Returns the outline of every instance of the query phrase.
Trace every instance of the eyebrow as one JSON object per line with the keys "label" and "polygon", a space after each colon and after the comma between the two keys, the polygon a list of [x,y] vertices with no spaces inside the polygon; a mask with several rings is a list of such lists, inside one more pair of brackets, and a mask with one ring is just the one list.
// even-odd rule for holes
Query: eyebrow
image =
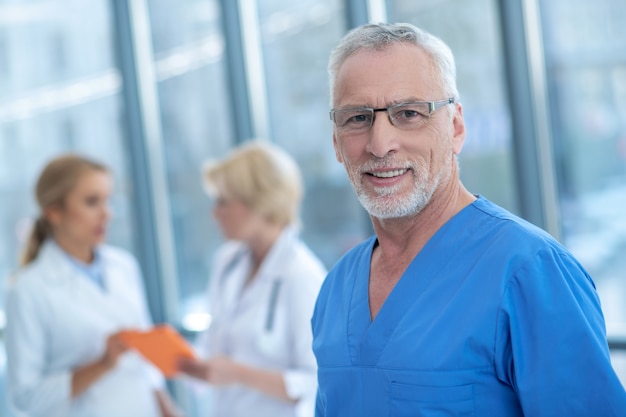
{"label": "eyebrow", "polygon": [[428,102],[430,101],[419,98],[413,96],[413,97],[404,98],[388,102],[387,101],[383,107],[379,107],[375,106],[370,103],[362,104],[348,104],[344,106],[337,107],[337,109],[345,110],[356,109],[373,108],[374,109],[391,107],[399,104],[403,104],[417,102]]}

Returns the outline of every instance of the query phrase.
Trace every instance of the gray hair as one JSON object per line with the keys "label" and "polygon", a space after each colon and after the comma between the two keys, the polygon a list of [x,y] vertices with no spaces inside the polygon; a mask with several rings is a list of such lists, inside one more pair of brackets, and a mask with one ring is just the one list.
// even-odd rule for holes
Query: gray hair
{"label": "gray hair", "polygon": [[431,34],[420,29],[411,24],[406,23],[382,24],[368,24],[355,28],[344,37],[330,55],[328,69],[330,80],[330,89],[331,105],[334,98],[335,80],[339,69],[350,56],[363,49],[377,51],[382,51],[395,44],[403,43],[417,46],[423,49],[432,59],[435,72],[439,77],[443,88],[446,94],[458,101],[459,95],[456,83],[456,68],[453,54],[449,47],[440,39]]}

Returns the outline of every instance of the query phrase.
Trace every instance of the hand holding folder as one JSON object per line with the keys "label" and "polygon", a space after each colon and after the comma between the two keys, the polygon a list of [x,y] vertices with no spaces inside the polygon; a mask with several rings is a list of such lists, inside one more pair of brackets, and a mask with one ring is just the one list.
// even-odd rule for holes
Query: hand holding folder
{"label": "hand holding folder", "polygon": [[177,361],[182,357],[193,359],[195,356],[190,346],[180,334],[169,325],[159,325],[148,331],[127,330],[120,332],[120,336],[124,343],[136,350],[144,357],[160,369],[166,378],[171,378],[175,376],[178,371]]}

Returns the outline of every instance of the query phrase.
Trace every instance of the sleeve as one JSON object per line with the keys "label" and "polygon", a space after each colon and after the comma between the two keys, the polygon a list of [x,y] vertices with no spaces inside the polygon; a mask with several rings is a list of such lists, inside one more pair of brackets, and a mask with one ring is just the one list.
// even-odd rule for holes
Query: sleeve
{"label": "sleeve", "polygon": [[516,391],[525,415],[538,417],[547,416],[560,416],[581,417],[590,415],[613,416],[623,415],[626,405],[626,393],[612,367],[606,337],[604,320],[595,287],[590,277],[570,254],[556,251],[542,251],[519,269],[506,289],[498,321],[498,333],[496,345],[496,371],[501,379],[512,386]]}
{"label": "sleeve", "polygon": [[284,373],[284,379],[287,392],[290,397],[298,400],[298,417],[312,416],[315,408],[315,399],[317,388],[317,367],[312,348],[312,338],[311,319],[316,301],[325,273],[322,268],[317,265],[302,265],[295,276],[289,277],[287,284],[289,300],[290,329],[292,350],[293,366]]}
{"label": "sleeve", "polygon": [[67,415],[71,405],[71,371],[67,370],[50,373],[46,368],[46,334],[48,330],[43,320],[45,316],[44,306],[42,302],[38,301],[30,289],[23,287],[13,287],[8,290],[6,307],[7,321],[5,339],[8,361],[8,389],[9,401],[14,408],[32,417],[46,417]]}

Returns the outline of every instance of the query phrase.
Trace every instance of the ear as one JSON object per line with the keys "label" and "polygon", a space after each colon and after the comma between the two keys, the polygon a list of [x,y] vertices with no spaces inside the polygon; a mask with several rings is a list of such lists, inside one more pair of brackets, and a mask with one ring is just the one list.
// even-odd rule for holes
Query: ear
{"label": "ear", "polygon": [[343,164],[343,158],[339,149],[339,147],[336,135],[337,134],[333,133],[333,144],[336,156],[336,158],[338,162]]}
{"label": "ear", "polygon": [[54,227],[58,226],[60,224],[62,217],[63,211],[61,207],[54,205],[56,206],[51,206],[45,209],[43,214],[50,224]]}
{"label": "ear", "polygon": [[452,121],[453,125],[453,135],[452,139],[453,151],[455,155],[460,154],[464,143],[466,133],[464,121],[462,105],[459,103],[455,103],[456,111]]}

